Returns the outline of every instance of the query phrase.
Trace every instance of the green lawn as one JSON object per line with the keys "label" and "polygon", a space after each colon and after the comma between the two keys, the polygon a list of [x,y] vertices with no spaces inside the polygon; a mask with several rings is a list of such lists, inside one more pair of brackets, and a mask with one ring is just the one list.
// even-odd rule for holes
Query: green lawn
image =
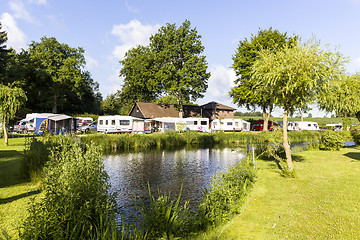
{"label": "green lawn", "polygon": [[25,138],[11,138],[9,141],[9,146],[5,147],[3,143],[4,139],[0,139],[0,212],[0,240],[2,236],[1,230],[5,229],[9,235],[14,237],[16,240],[19,225],[27,213],[26,209],[31,197],[37,193],[36,187],[24,179],[21,173],[21,157],[24,147]]}
{"label": "green lawn", "polygon": [[337,152],[311,151],[296,154],[303,161],[295,163],[297,178],[291,179],[281,178],[273,162],[257,161],[258,173],[258,178],[254,188],[250,195],[244,212],[226,225],[222,226],[198,239],[358,239],[360,234],[360,150],[356,148],[347,148]]}

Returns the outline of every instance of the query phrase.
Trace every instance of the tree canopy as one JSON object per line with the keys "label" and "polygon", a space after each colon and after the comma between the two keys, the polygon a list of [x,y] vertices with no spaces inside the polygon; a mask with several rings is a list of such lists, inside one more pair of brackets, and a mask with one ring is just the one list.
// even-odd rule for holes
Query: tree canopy
{"label": "tree canopy", "polygon": [[[210,76],[207,70],[207,62],[204,56],[200,54],[205,50],[201,42],[201,38],[196,29],[191,28],[190,22],[186,20],[178,29],[175,24],[167,24],[159,29],[157,33],[150,37],[150,42],[149,46],[139,46],[128,51],[124,60],[120,61],[123,66],[119,75],[124,77],[124,84],[122,90],[123,97],[135,101],[154,101],[159,98],[166,96],[175,96],[179,107],[185,102],[190,102],[202,97],[207,88],[207,82]],[[134,93],[134,96],[128,96],[129,92]]]}
{"label": "tree canopy", "polygon": [[239,42],[239,45],[233,57],[233,63],[232,67],[236,74],[237,78],[235,81],[235,87],[231,88],[230,95],[233,99],[233,102],[239,106],[245,106],[247,109],[252,110],[259,106],[262,110],[264,119],[264,130],[267,131],[267,123],[273,109],[273,104],[272,95],[265,90],[260,95],[259,88],[256,92],[250,80],[254,63],[259,57],[260,51],[267,50],[270,52],[275,52],[280,50],[286,46],[290,46],[296,43],[298,39],[297,35],[293,37],[288,37],[286,33],[281,33],[277,30],[270,28],[267,30],[259,30],[257,34],[251,36],[250,40],[246,39]]}
{"label": "tree canopy", "polygon": [[291,46],[286,46],[281,50],[275,52],[268,49],[265,49],[259,52],[259,58],[254,62],[250,80],[256,92],[262,93],[267,90],[275,105],[284,109],[283,126],[283,143],[286,154],[288,170],[292,171],[293,167],[290,148],[287,137],[287,119],[290,112],[294,109],[300,107],[305,104],[313,102],[319,92],[328,87],[335,79],[339,79],[342,75],[344,71],[343,64],[346,61],[338,51],[332,52],[322,48],[318,42],[310,41],[303,45],[296,43]]}

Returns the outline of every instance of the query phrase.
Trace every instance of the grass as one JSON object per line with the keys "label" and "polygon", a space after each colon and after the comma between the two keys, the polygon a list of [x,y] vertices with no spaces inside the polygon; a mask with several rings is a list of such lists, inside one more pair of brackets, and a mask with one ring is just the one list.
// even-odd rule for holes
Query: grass
{"label": "grass", "polygon": [[[21,157],[24,147],[25,138],[9,138],[9,146],[5,147],[2,141],[0,144],[0,218],[0,230],[3,229],[11,236],[16,239],[19,225],[27,215],[26,209],[31,197],[38,193],[37,186],[33,185],[21,176]],[[2,235],[0,232],[0,238]]]}
{"label": "grass", "polygon": [[235,218],[227,224],[199,237],[198,239],[356,239],[360,234],[360,220],[359,216],[360,212],[360,152],[359,148],[344,148],[336,152],[312,151],[297,153],[296,156],[299,162],[295,162],[296,178],[288,179],[281,177],[274,163],[263,161],[257,161],[258,173],[257,182],[248,200],[247,206],[243,213]]}

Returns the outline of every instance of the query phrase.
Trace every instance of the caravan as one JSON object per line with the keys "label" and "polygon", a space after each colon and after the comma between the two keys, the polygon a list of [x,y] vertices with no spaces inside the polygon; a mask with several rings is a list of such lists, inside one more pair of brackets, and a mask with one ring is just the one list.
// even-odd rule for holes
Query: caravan
{"label": "caravan", "polygon": [[315,131],[319,130],[319,126],[317,122],[299,121],[289,121],[287,126],[287,130],[290,131],[295,131],[308,130]]}
{"label": "caravan", "polygon": [[204,132],[208,132],[209,130],[209,119],[207,118],[184,118],[186,125],[186,130],[195,131]]}
{"label": "caravan", "polygon": [[211,131],[250,131],[250,123],[241,119],[232,119],[228,118],[226,119],[216,119],[212,121],[211,126]]}
{"label": "caravan", "polygon": [[112,115],[114,116],[99,116],[98,121],[97,130],[98,132],[107,133],[144,133],[144,120],[128,116]]}

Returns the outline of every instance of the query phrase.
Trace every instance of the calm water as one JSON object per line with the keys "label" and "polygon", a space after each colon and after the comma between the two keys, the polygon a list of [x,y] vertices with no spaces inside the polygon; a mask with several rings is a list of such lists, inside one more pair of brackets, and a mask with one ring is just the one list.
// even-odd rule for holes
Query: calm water
{"label": "calm water", "polygon": [[105,169],[110,177],[110,181],[113,191],[118,193],[117,202],[121,212],[128,221],[132,221],[131,211],[135,211],[134,201],[139,202],[137,196],[147,203],[148,191],[147,183],[149,182],[152,194],[157,196],[158,190],[163,194],[170,194],[174,199],[178,196],[182,185],[183,186],[181,197],[183,203],[186,200],[190,200],[190,207],[195,206],[201,199],[203,190],[209,186],[210,178],[220,171],[225,171],[231,166],[245,157],[244,153],[237,150],[227,148],[223,149],[208,149],[186,150],[139,153],[131,153],[107,156],[104,157]]}

